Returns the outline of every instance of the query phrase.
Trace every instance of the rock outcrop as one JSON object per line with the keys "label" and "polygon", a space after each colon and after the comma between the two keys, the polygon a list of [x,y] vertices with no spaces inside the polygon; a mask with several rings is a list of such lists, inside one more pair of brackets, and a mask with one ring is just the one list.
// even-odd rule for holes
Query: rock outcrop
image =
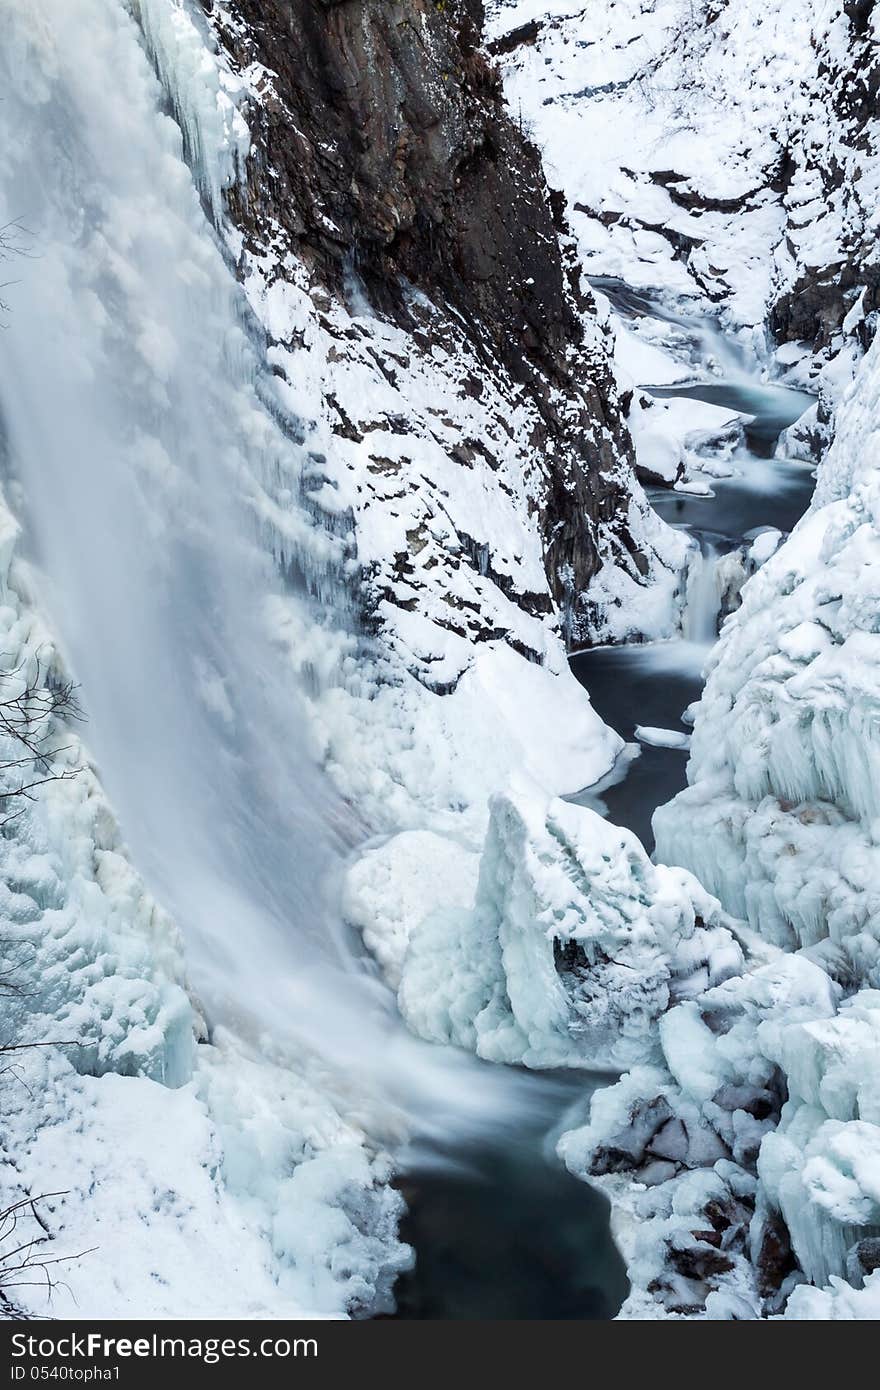
{"label": "rock outcrop", "polygon": [[[633,480],[631,441],[622,419],[604,338],[572,252],[561,199],[547,188],[538,152],[504,106],[499,73],[481,47],[483,17],[481,0],[336,0],[202,0],[226,59],[244,83],[251,145],[238,179],[226,192],[227,209],[243,236],[243,253],[271,277],[283,274],[288,255],[307,270],[310,286],[397,327],[409,355],[428,359],[438,377],[456,373],[453,389],[471,416],[485,417],[472,435],[460,409],[440,411],[466,436],[442,447],[455,461],[480,470],[491,492],[513,448],[513,476],[501,484],[528,497],[528,513],[546,573],[544,591],[498,580],[509,598],[530,613],[559,612],[566,636],[582,645],[607,626],[607,605],[619,606],[619,584],[594,583],[601,570],[619,568],[636,591],[656,565],[657,552],[674,569],[677,550],[651,516]],[[378,554],[367,606],[413,604],[414,594],[399,590],[421,539],[418,525],[394,576]],[[455,528],[456,566],[470,551],[484,553],[483,574],[493,578],[511,565],[489,530]],[[335,394],[335,431],[357,444],[372,421]],[[402,383],[401,368],[375,343],[365,345],[373,374]],[[615,636],[637,623],[614,618]],[[499,624],[486,622],[478,636],[497,635]],[[420,432],[410,418],[397,431]],[[418,594],[410,611],[426,611]]]}

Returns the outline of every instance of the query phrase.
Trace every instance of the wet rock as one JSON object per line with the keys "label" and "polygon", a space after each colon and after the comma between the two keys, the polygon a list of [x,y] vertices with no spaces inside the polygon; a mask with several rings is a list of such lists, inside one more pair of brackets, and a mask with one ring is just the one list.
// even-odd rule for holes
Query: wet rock
{"label": "wet rock", "polygon": [[659,1129],[673,1118],[673,1113],[664,1096],[658,1096],[635,1110],[631,1115],[629,1125],[610,1137],[608,1141],[594,1151],[590,1164],[590,1173],[597,1176],[613,1172],[625,1171],[638,1166],[645,1155],[646,1148]]}
{"label": "wet rock", "polygon": [[757,1245],[757,1252],[754,1262],[758,1289],[763,1298],[770,1298],[777,1293],[788,1276],[796,1270],[797,1266],[788,1229],[781,1215],[775,1212],[769,1212],[764,1215]]}
{"label": "wet rock", "polygon": [[734,1261],[708,1240],[698,1238],[681,1248],[669,1247],[668,1254],[669,1263],[676,1272],[689,1279],[707,1281],[721,1274],[729,1272],[734,1268]]}
{"label": "wet rock", "polygon": [[853,1245],[847,1253],[846,1262],[846,1276],[849,1282],[858,1287],[862,1286],[867,1275],[880,1268],[880,1236],[873,1236],[862,1239]]}
{"label": "wet rock", "polygon": [[512,52],[521,47],[534,45],[543,27],[544,21],[533,19],[500,36],[486,47],[493,56],[498,56]]}

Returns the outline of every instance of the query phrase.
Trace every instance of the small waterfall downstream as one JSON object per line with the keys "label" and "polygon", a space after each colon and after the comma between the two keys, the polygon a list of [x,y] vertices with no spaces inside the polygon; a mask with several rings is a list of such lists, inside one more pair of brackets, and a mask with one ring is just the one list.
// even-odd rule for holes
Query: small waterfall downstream
{"label": "small waterfall downstream", "polygon": [[721,599],[718,565],[719,553],[717,547],[707,537],[701,537],[698,548],[694,549],[688,565],[685,598],[682,616],[682,635],[686,641],[704,645],[711,644],[717,636]]}
{"label": "small waterfall downstream", "polygon": [[647,315],[681,328],[691,366],[706,379],[661,387],[643,386],[646,394],[708,402],[742,414],[745,438],[736,455],[738,471],[728,478],[713,479],[712,492],[698,493],[657,487],[648,490],[652,505],[663,518],[688,536],[690,546],[680,613],[680,638],[641,645],[599,648],[574,655],[571,668],[589,692],[597,712],[628,741],[636,738],[636,728],[669,731],[678,737],[663,747],[630,744],[630,754],[599,788],[587,790],[580,799],[633,830],[650,852],[654,846],[652,812],[686,785],[686,711],[700,696],[704,664],[724,616],[737,601],[738,591],[750,572],[749,543],[760,531],[788,532],[808,507],[813,486],[812,469],[774,455],[778,436],[812,404],[812,398],[803,392],[760,380],[761,369],[711,321],[687,319],[612,279],[594,280],[624,320]]}

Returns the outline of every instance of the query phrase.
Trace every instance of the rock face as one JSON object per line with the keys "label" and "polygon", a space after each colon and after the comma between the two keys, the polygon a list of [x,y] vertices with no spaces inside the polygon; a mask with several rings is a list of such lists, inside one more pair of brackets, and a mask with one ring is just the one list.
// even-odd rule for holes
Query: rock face
{"label": "rock face", "polygon": [[[807,341],[818,351],[829,349],[850,315],[848,329],[866,350],[876,330],[876,311],[880,305],[880,266],[877,262],[876,237],[870,219],[874,201],[865,194],[874,181],[878,147],[877,96],[880,85],[880,62],[876,43],[874,0],[858,0],[843,4],[835,23],[815,35],[817,104],[827,113],[828,139],[803,138],[793,142],[795,155],[786,162],[785,198],[792,224],[788,245],[797,258],[793,282],[783,288],[773,303],[769,319],[771,330],[779,341]],[[811,193],[839,219],[840,233],[832,246],[830,258],[802,256],[805,237],[796,210],[803,200],[797,196],[797,184],[809,183]]]}
{"label": "rock face", "polygon": [[825,418],[873,334],[878,295],[875,212],[880,146],[877,8],[871,0],[832,0],[822,7],[805,0],[606,0],[547,19],[533,32],[521,32],[522,7],[513,0],[487,0],[490,41],[503,60],[507,93],[523,111],[545,150],[549,178],[563,188],[587,273],[610,275],[723,316],[729,328],[750,330],[762,349],[766,323],[783,350],[779,364],[788,368],[798,357],[789,344],[800,344],[814,384],[822,388]]}
{"label": "rock face", "polygon": [[[321,0],[202,0],[227,59],[251,90],[246,117],[253,138],[243,177],[227,194],[228,207],[252,255],[290,251],[326,289],[351,305],[353,294],[409,336],[411,348],[428,352],[452,329],[463,337],[472,362],[463,386],[473,400],[488,404],[493,382],[501,404],[513,398],[527,413],[525,443],[534,462],[523,464],[523,487],[535,460],[542,476],[530,503],[540,535],[547,583],[568,637],[583,644],[601,624],[601,599],[586,592],[604,563],[619,564],[637,586],[652,567],[642,503],[632,518],[631,444],[621,416],[604,343],[572,255],[560,199],[547,189],[539,156],[504,107],[499,74],[480,46],[483,18],[481,0]],[[491,439],[461,441],[497,470],[499,462]],[[440,310],[446,325],[426,324],[422,295]],[[349,415],[348,431],[361,432]]]}

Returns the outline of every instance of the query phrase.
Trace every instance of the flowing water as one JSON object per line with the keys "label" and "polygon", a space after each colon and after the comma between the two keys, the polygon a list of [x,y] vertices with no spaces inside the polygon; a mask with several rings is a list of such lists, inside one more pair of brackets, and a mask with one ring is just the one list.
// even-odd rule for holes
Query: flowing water
{"label": "flowing water", "polygon": [[[576,654],[571,661],[572,670],[588,691],[598,714],[631,744],[637,725],[687,732],[681,716],[701,692],[703,666],[717,634],[722,595],[718,572],[718,559],[765,527],[789,532],[807,509],[813,489],[813,468],[799,462],[772,456],[780,433],[808,410],[814,399],[803,392],[759,380],[755,363],[751,379],[738,347],[727,345],[715,325],[671,314],[642,293],[635,294],[611,279],[596,282],[622,315],[630,318],[644,314],[673,321],[687,331],[713,364],[726,363],[731,378],[660,387],[644,385],[652,395],[708,401],[744,415],[745,442],[732,459],[737,472],[729,478],[712,479],[712,496],[658,488],[648,489],[652,506],[669,523],[686,531],[699,549],[689,568],[681,639],[626,647],[604,647]],[[642,745],[623,758],[604,783],[577,798],[606,812],[614,822],[631,828],[650,852],[655,844],[650,822],[655,808],[672,798],[686,783],[686,750]]]}

